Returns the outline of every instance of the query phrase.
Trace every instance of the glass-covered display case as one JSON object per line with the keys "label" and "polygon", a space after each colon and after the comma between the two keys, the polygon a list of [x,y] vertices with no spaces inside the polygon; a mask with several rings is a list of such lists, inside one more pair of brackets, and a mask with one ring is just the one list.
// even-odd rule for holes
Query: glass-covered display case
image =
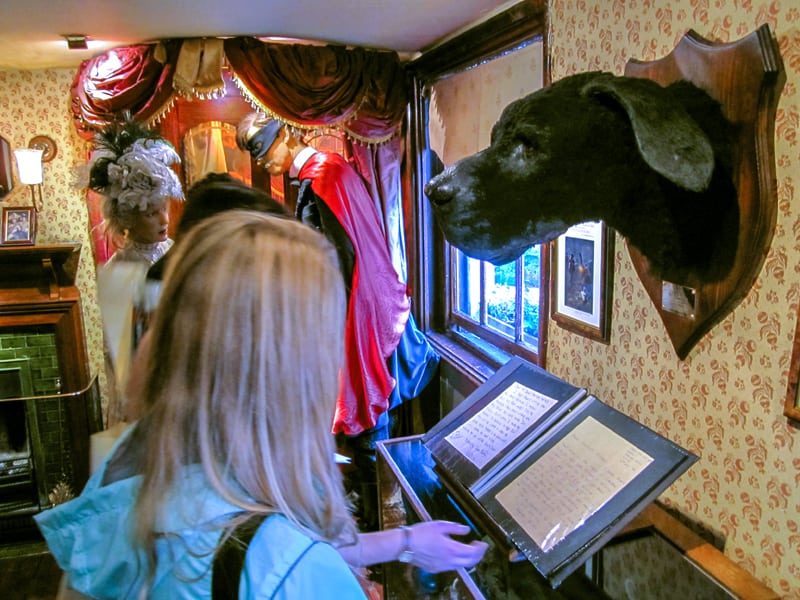
{"label": "glass-covered display case", "polygon": [[[396,562],[383,565],[384,600],[426,599],[555,600],[573,599],[652,600],[680,598],[703,600],[723,600],[729,598],[748,600],[778,600],[780,596],[728,559],[721,550],[657,503],[652,503],[584,565],[554,590],[528,561],[509,561],[508,554],[493,545],[482,562],[473,569],[430,575],[412,566]],[[486,526],[469,517],[444,487],[434,467],[435,462],[419,435],[378,442],[378,474],[381,529],[427,520],[442,519],[464,523],[472,528],[472,537],[490,542]]]}

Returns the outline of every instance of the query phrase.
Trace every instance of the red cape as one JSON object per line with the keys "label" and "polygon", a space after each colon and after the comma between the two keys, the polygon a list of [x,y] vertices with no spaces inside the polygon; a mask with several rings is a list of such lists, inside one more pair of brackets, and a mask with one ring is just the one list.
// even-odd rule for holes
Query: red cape
{"label": "red cape", "polygon": [[310,179],[312,190],[333,212],[348,235],[355,251],[355,262],[346,322],[345,343],[346,360],[334,419],[333,432],[355,435],[375,426],[378,417],[386,411],[395,382],[389,371],[387,360],[396,349],[408,320],[409,304],[405,285],[401,282],[393,265],[378,213],[361,177],[342,157],[335,153],[317,152],[304,164],[299,173],[299,180]]}

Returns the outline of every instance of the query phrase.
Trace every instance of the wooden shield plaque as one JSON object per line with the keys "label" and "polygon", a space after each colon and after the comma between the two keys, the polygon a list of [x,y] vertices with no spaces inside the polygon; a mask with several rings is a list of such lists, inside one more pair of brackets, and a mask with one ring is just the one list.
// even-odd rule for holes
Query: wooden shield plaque
{"label": "wooden shield plaque", "polygon": [[716,44],[704,39],[692,30],[688,32],[669,55],[656,61],[645,62],[632,60],[626,65],[625,76],[647,78],[664,85],[680,80],[686,80],[703,89],[720,103],[726,118],[736,126],[736,134],[732,174],[737,192],[740,215],[738,245],[732,269],[723,280],[712,282],[697,280],[666,282],[651,273],[647,259],[629,244],[628,249],[635,268],[658,311],[680,359],[684,359],[699,340],[728,314],[748,293],[762,267],[774,234],[777,212],[777,200],[774,149],[775,116],[779,97],[786,80],[778,46],[766,24],[736,43]]}

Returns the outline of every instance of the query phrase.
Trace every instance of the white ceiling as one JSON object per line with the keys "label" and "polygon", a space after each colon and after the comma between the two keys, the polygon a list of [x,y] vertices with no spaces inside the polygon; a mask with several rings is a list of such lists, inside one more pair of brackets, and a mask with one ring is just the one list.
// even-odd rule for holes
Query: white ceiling
{"label": "white ceiling", "polygon": [[[26,69],[76,67],[83,61],[112,47],[172,38],[238,36],[275,36],[345,44],[367,48],[396,50],[406,60],[517,3],[519,0],[80,0],[3,0],[0,15],[0,69]],[[64,34],[86,34],[91,42],[89,50],[67,50]]]}

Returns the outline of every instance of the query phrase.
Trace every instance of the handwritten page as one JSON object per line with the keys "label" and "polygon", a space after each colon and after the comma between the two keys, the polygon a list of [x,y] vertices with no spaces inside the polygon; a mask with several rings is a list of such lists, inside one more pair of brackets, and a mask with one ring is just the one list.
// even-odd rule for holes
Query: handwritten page
{"label": "handwritten page", "polygon": [[480,470],[484,467],[529,427],[533,424],[555,404],[555,400],[517,382],[514,382],[479,412],[444,439]]}
{"label": "handwritten page", "polygon": [[592,417],[588,417],[496,495],[497,500],[545,553],[582,525],[585,521],[618,493],[652,462],[653,458]]}

